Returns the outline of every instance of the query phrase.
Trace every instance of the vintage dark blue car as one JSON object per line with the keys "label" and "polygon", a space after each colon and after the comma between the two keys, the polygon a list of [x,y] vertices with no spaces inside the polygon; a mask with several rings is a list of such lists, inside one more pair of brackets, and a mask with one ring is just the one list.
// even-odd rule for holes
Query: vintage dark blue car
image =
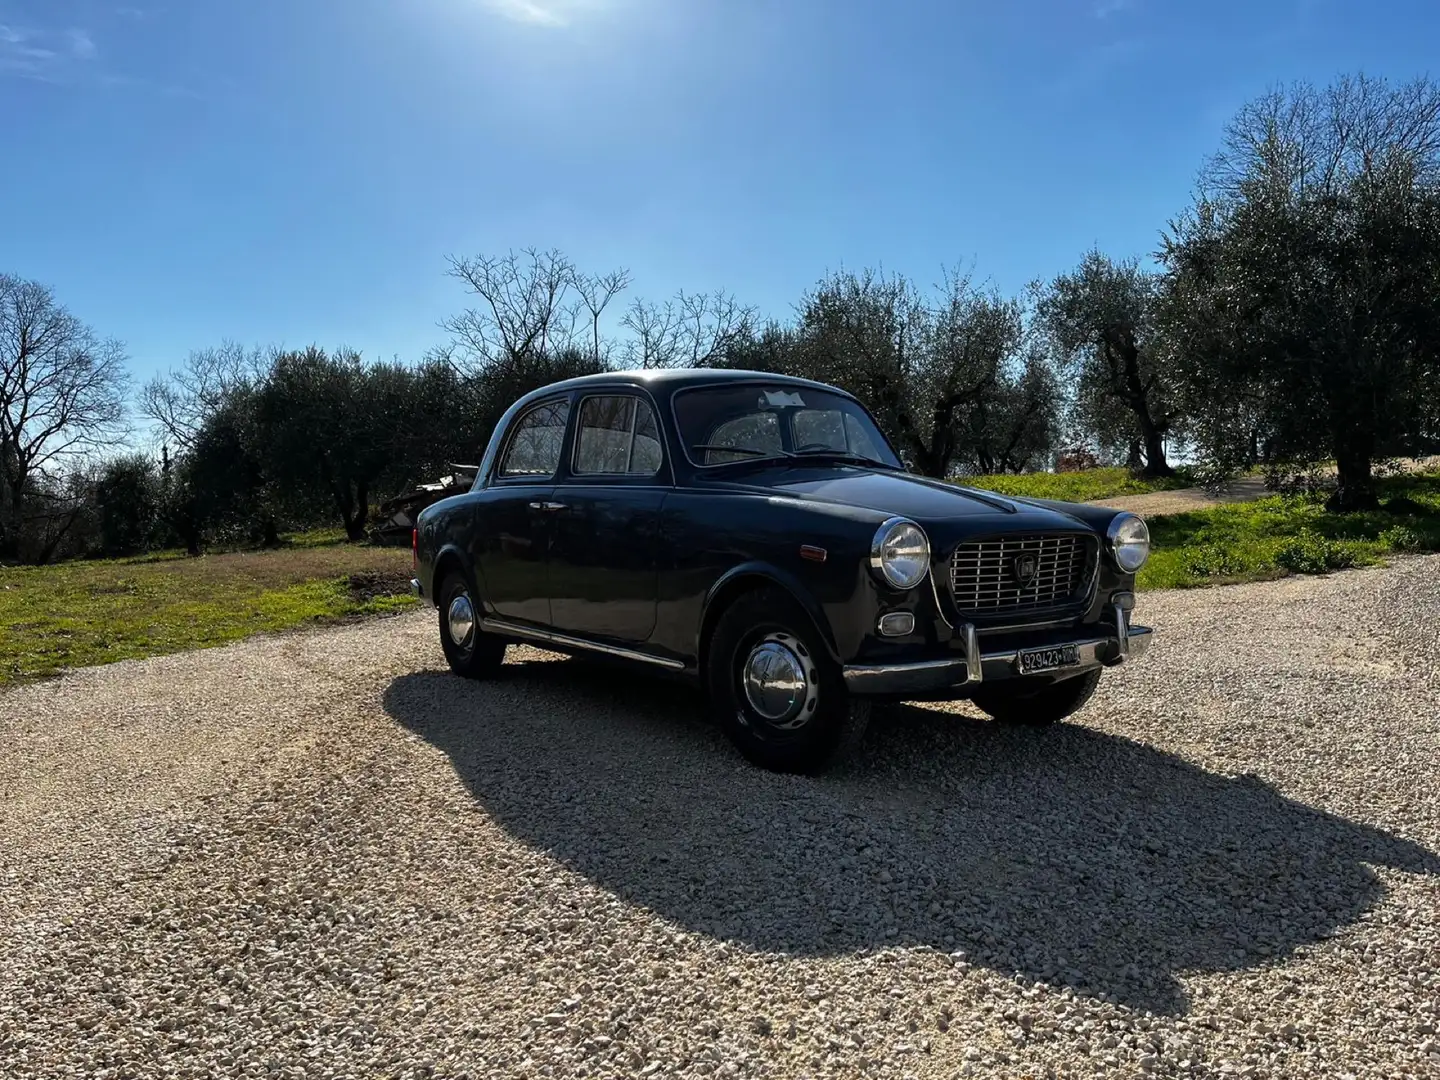
{"label": "vintage dark blue car", "polygon": [[1093,694],[1103,669],[1143,654],[1152,631],[1131,623],[1135,574],[1149,556],[1149,532],[1139,516],[1102,507],[1007,497],[911,475],[863,405],[842,390],[815,382],[761,373],[702,369],[606,373],[552,384],[516,401],[496,427],[471,491],[428,506],[416,520],[414,591],[438,607],[440,642],[454,672],[478,679],[499,673],[508,644],[526,642],[563,652],[598,655],[694,680],[704,687],[720,724],[747,759],[770,769],[815,773],[855,746],[875,700],[970,699],[997,720],[1038,725],[1055,722],[1079,709]]}

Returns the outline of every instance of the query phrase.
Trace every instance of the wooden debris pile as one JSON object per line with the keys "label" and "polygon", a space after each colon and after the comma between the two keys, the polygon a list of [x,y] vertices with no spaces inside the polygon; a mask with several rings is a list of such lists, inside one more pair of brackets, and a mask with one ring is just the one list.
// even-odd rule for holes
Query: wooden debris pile
{"label": "wooden debris pile", "polygon": [[378,522],[371,528],[371,539],[377,543],[409,544],[416,518],[422,510],[438,501],[470,490],[478,473],[478,466],[449,463],[451,473],[434,482],[415,485],[408,490],[380,504]]}

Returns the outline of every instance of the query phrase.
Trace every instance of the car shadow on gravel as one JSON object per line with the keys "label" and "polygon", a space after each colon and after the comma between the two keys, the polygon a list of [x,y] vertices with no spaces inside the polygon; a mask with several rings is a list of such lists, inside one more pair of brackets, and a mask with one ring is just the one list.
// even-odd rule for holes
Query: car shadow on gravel
{"label": "car shadow on gravel", "polygon": [[478,803],[502,828],[607,890],[693,931],[760,950],[801,955],[842,955],[898,945],[964,953],[970,963],[1162,1013],[1183,1013],[1188,1005],[1177,975],[1271,965],[1342,930],[1379,902],[1386,889],[1371,866],[1440,875],[1440,856],[1410,842],[1286,799],[1258,779],[1214,774],[1171,754],[1077,724],[1020,731],[956,712],[900,706],[878,712],[856,764],[817,781],[769,774],[745,764],[699,715],[699,698],[683,687],[654,683],[579,661],[515,663],[494,683],[472,683],[438,671],[405,675],[389,685],[383,700],[389,715],[445,753]]}

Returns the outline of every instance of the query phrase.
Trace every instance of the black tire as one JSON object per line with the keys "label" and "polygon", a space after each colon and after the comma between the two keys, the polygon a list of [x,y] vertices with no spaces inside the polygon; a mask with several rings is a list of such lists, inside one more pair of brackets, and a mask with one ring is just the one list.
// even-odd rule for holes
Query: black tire
{"label": "black tire", "polygon": [[[478,621],[479,604],[465,576],[457,570],[446,575],[437,594],[438,600],[440,642],[449,666],[456,674],[473,679],[489,679],[498,674],[504,660],[507,643],[481,630]],[[458,641],[452,631],[451,617],[452,607],[461,598],[468,603],[472,615],[468,632]]]}
{"label": "black tire", "polygon": [[[839,665],[830,657],[810,617],[788,593],[772,588],[742,594],[721,614],[710,641],[706,659],[706,683],[714,717],[741,754],[752,763],[771,771],[816,775],[847,756],[860,741],[869,718],[869,701],[851,699],[845,688]],[[753,652],[762,645],[773,646],[769,655],[781,657],[780,664],[800,663],[805,679],[798,691],[780,693],[780,698],[793,701],[790,714],[770,719],[753,706],[741,682]]]}
{"label": "black tire", "polygon": [[971,696],[974,703],[997,721],[1024,726],[1047,726],[1060,721],[1081,709],[1093,697],[1103,670],[1098,667],[1084,674],[1032,689],[1025,686],[1023,680],[977,691]]}

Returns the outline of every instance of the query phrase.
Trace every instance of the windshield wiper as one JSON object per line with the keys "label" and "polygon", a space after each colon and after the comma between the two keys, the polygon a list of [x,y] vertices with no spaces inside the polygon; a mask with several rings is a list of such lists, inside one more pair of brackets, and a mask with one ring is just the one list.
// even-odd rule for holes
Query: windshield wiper
{"label": "windshield wiper", "polygon": [[808,450],[795,452],[794,457],[820,457],[850,462],[892,470],[900,468],[887,462],[852,452],[835,449],[825,449],[821,450]]}
{"label": "windshield wiper", "polygon": [[748,458],[769,458],[792,457],[796,455],[783,450],[773,451],[766,451],[748,447],[738,446],[729,446],[714,444],[695,444],[691,446],[692,450],[733,453]]}

